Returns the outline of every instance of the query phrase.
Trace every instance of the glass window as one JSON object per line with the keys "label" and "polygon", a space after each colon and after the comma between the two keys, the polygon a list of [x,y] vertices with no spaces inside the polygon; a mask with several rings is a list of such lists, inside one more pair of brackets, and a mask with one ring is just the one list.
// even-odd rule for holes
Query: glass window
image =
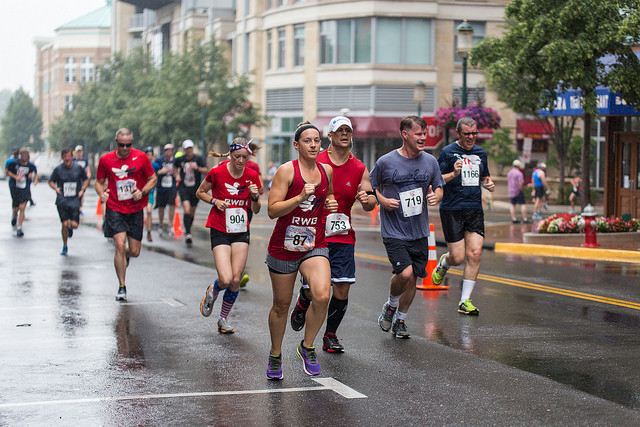
{"label": "glass window", "polygon": [[304,58],[305,36],[304,25],[301,24],[294,27],[294,66],[300,66],[304,65]]}
{"label": "glass window", "polygon": [[391,18],[377,18],[376,23],[376,49],[375,56],[377,64],[400,64],[402,61],[402,49],[398,48],[402,46],[402,20]]}
{"label": "glass window", "polygon": [[354,20],[355,26],[355,50],[355,63],[371,63],[371,38],[372,18],[363,18]]}
{"label": "glass window", "polygon": [[272,66],[272,37],[271,31],[267,31],[266,33],[267,39],[266,66],[267,70],[270,70]]}
{"label": "glass window", "polygon": [[63,107],[65,111],[69,111],[73,110],[72,98],[73,97],[69,95],[65,95],[63,100],[64,104]]}
{"label": "glass window", "polygon": [[284,68],[285,64],[285,29],[283,28],[279,28],[278,31],[278,68]]}
{"label": "glass window", "polygon": [[337,63],[343,64],[346,63],[351,63],[351,28],[352,20],[341,20],[337,22]]}
{"label": "glass window", "polygon": [[95,66],[93,62],[93,58],[90,56],[85,57],[81,58],[81,79],[80,77],[81,82],[92,82],[94,79]]}
{"label": "glass window", "polygon": [[75,83],[77,79],[76,78],[76,63],[74,57],[65,57],[64,72],[64,83]]}
{"label": "glass window", "polygon": [[[331,21],[323,21],[320,25],[320,63],[325,64],[367,63],[374,62],[380,64],[414,64],[425,65],[432,64],[432,25],[430,19],[372,18],[360,18]],[[372,53],[373,47],[372,39],[375,39],[375,61]]]}
{"label": "glass window", "polygon": [[337,21],[322,21],[320,24],[320,63],[327,64],[334,63],[334,49],[336,42],[336,32]]}
{"label": "glass window", "polygon": [[431,62],[431,53],[430,44],[425,42],[431,39],[431,23],[429,20],[421,19],[406,19],[406,32],[405,63],[417,65],[430,64]]}

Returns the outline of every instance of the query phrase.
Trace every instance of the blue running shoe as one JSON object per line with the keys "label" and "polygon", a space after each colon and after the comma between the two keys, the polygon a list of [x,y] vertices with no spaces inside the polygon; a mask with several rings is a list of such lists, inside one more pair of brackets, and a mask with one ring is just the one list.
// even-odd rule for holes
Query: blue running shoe
{"label": "blue running shoe", "polygon": [[60,254],[61,255],[66,256],[68,251],[68,250],[67,246],[63,246],[62,250]]}

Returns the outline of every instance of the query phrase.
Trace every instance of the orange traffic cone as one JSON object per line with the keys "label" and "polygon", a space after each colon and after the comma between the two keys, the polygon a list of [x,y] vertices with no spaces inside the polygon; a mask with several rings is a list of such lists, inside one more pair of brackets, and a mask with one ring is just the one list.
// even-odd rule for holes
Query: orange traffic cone
{"label": "orange traffic cone", "polygon": [[184,233],[182,230],[179,212],[177,208],[175,211],[173,224],[173,228],[174,236],[179,237],[183,235]]}
{"label": "orange traffic cone", "polygon": [[102,204],[101,200],[99,199],[98,199],[96,211],[96,215],[98,216],[102,216],[103,215]]}
{"label": "orange traffic cone", "polygon": [[428,260],[426,268],[427,277],[423,278],[421,283],[418,284],[416,288],[420,290],[448,290],[450,286],[434,285],[432,281],[431,274],[437,265],[437,256],[435,240],[435,235],[434,228],[433,224],[430,224],[430,234],[428,238],[429,250]]}

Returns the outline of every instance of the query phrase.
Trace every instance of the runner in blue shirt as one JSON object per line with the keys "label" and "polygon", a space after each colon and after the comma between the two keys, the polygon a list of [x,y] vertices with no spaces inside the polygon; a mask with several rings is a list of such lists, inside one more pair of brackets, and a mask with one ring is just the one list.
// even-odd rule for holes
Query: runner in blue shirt
{"label": "runner in blue shirt", "polygon": [[491,192],[495,191],[495,185],[490,176],[487,161],[487,152],[475,144],[478,133],[476,122],[468,116],[459,120],[456,127],[457,140],[443,149],[437,159],[445,182],[443,199],[440,205],[440,215],[444,236],[448,246],[448,252],[440,257],[437,267],[432,273],[432,282],[440,286],[449,267],[460,265],[466,259],[464,270],[461,296],[458,311],[464,314],[477,315],[480,311],[471,303],[471,296],[480,267],[482,247],[484,240],[484,215],[482,207],[482,186]]}

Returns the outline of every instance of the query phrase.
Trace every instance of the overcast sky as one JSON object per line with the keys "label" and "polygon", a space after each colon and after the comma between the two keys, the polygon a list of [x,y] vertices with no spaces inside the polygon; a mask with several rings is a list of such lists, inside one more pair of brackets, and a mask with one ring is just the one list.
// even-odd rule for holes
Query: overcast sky
{"label": "overcast sky", "polygon": [[33,97],[33,84],[35,61],[35,47],[32,40],[37,37],[53,37],[55,29],[69,22],[101,7],[105,4],[107,0],[0,0],[0,56],[1,60],[0,71],[0,90],[7,89],[14,91],[21,87]]}

